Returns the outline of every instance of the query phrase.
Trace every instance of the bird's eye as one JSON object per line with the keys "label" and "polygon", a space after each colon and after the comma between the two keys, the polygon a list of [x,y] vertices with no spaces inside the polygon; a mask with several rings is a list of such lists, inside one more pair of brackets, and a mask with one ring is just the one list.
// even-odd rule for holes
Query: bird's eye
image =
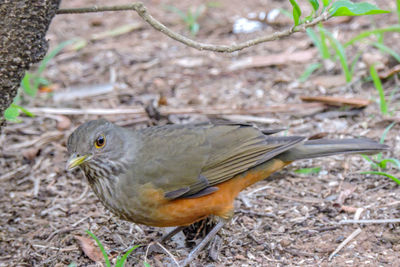
{"label": "bird's eye", "polygon": [[99,149],[104,147],[106,142],[105,136],[104,135],[100,135],[95,141],[95,143],[94,143],[96,148]]}

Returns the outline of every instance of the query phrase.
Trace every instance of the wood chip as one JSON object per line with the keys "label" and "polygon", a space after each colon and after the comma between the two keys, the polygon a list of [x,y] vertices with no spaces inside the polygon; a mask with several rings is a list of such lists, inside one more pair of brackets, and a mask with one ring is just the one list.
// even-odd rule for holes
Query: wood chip
{"label": "wood chip", "polygon": [[371,101],[366,99],[352,98],[341,97],[327,96],[300,96],[301,100],[309,102],[317,102],[324,103],[329,105],[338,106],[345,106],[345,105],[354,107],[358,108],[365,107],[371,103]]}

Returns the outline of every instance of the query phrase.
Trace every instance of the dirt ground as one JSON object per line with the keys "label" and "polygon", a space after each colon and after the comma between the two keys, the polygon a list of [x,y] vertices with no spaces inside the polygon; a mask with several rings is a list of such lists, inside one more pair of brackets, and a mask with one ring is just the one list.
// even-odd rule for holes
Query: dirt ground
{"label": "dirt ground", "polygon": [[[322,62],[306,33],[298,33],[282,40],[266,43],[232,54],[222,54],[194,50],[170,39],[146,25],[134,12],[111,12],[102,14],[60,15],[55,18],[48,33],[51,48],[64,41],[78,37],[88,40],[94,35],[128,24],[140,24],[139,28],[127,33],[91,41],[80,50],[66,49],[53,59],[45,72],[45,77],[52,82],[53,94],[41,93],[34,99],[26,100],[26,107],[48,107],[61,110],[59,114],[37,111],[35,118],[23,117],[23,123],[9,123],[0,137],[0,266],[100,266],[85,254],[75,236],[85,236],[88,229],[97,235],[113,258],[137,244],[146,246],[164,234],[163,229],[137,225],[118,219],[103,207],[91,190],[80,171],[66,172],[66,139],[77,126],[88,120],[103,117],[120,125],[136,128],[159,124],[196,122],[217,118],[254,123],[263,128],[287,128],[282,134],[311,136],[317,135],[335,138],[364,136],[378,140],[387,126],[400,118],[400,96],[398,75],[384,80],[385,94],[393,100],[389,106],[392,116],[382,116],[377,102],[378,94],[372,82],[365,79],[368,72],[368,62],[377,58],[384,72],[396,65],[395,61],[363,41],[348,50],[349,61],[361,50],[362,56],[356,66],[354,81],[348,84],[343,83],[343,74],[338,61],[317,71],[304,83],[297,81],[309,63]],[[372,168],[361,156],[335,156],[321,159],[299,161],[242,192],[235,203],[236,213],[233,220],[220,231],[219,238],[213,244],[220,250],[216,260],[210,257],[210,247],[203,251],[192,266],[400,266],[400,223],[362,224],[339,224],[343,220],[353,219],[356,213],[363,219],[400,219],[400,187],[387,177],[359,174]],[[234,21],[251,13],[268,12],[275,8],[289,9],[289,1],[265,0],[254,1],[218,0],[219,7],[209,7],[199,20],[200,30],[195,39],[207,43],[233,44],[290,27],[290,20],[281,14],[273,25],[265,25],[263,30],[247,34],[234,34],[231,29]],[[365,30],[397,24],[396,14],[382,16],[332,19],[325,25],[343,43]],[[176,14],[167,10],[165,5],[173,5],[183,10],[201,5],[201,1],[154,1],[144,1],[152,15],[174,30],[191,36]],[[321,95],[373,100],[363,110],[349,110],[343,107],[306,106],[299,96],[317,96]],[[195,243],[201,240],[204,228],[186,230],[186,243],[180,236],[164,245],[178,260],[184,259]],[[144,260],[152,266],[174,266],[171,257],[162,252],[154,252],[145,257],[145,247],[132,253],[126,266],[143,266]],[[105,94],[72,99],[62,97],[56,101],[54,96],[72,87],[87,88],[98,84],[112,85],[113,90]],[[124,108],[149,111],[114,115],[62,114],[67,108],[112,110]],[[400,157],[400,126],[398,122],[388,133],[385,142],[391,149],[384,157]],[[62,7],[75,7],[111,4],[104,0],[72,0],[62,2]],[[400,33],[387,33],[384,40],[386,45],[399,53]],[[329,261],[328,256],[359,227],[360,232]],[[298,174],[295,170],[310,167],[321,167],[319,174]],[[284,62],[268,64],[272,54],[288,58]],[[395,1],[375,1],[382,7],[395,8]],[[252,57],[263,64],[239,65]],[[215,115],[221,111],[240,110],[239,114]],[[272,106],[284,107],[274,112],[261,111]],[[400,171],[393,168],[386,171],[399,178]],[[294,53],[304,52],[312,58],[305,59]],[[126,4],[130,1],[116,0],[112,4]],[[193,109],[188,115],[187,108]],[[302,6],[308,6],[304,0]]]}

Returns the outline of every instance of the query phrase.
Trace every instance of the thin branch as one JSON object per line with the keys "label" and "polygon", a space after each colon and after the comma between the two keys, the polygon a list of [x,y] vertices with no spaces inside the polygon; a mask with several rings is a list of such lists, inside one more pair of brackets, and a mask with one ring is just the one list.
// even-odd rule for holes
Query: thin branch
{"label": "thin branch", "polygon": [[306,22],[300,25],[292,27],[289,29],[253,39],[238,44],[230,45],[219,45],[197,42],[169,29],[150,14],[148,13],[147,9],[141,2],[130,4],[129,5],[107,6],[98,6],[79,8],[59,9],[56,14],[76,14],[98,12],[132,10],[137,12],[140,17],[141,17],[155,29],[161,32],[169,37],[190,47],[200,50],[204,50],[229,53],[237,51],[262,43],[272,41],[286,37],[296,32],[305,31],[306,28],[311,27],[321,22],[328,20],[330,17],[329,13],[326,11],[315,17],[312,21]]}
{"label": "thin branch", "polygon": [[331,261],[334,256],[343,248],[352,240],[363,231],[359,228],[358,228],[349,235],[344,241],[340,243],[338,247],[336,248],[334,252],[331,253],[328,259],[328,261]]}
{"label": "thin branch", "polygon": [[[270,113],[274,113],[297,114],[302,113],[305,109],[307,112],[311,111],[316,112],[324,109],[326,105],[319,103],[293,103],[291,104],[285,104],[262,107],[254,107],[246,109],[231,109],[224,107],[185,107],[181,108],[165,107],[160,107],[159,110],[162,115],[181,114],[192,114],[215,115],[249,114],[260,115]],[[62,108],[43,107],[39,108],[33,107],[26,108],[31,112],[37,115],[42,114],[75,115],[106,115],[129,114],[141,116],[147,116],[145,109],[141,107],[125,109],[102,109],[90,108],[84,109]]]}
{"label": "thin branch", "polygon": [[366,220],[350,220],[352,219],[346,220],[342,220],[338,223],[341,224],[377,224],[394,223],[400,223],[400,218],[395,218],[393,219],[384,219]]}

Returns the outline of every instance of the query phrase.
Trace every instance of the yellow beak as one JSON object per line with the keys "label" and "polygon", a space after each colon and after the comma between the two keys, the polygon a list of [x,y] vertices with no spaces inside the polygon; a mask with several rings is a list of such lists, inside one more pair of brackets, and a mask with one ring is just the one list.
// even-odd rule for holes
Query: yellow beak
{"label": "yellow beak", "polygon": [[74,153],[68,161],[67,164],[67,170],[71,170],[77,167],[83,163],[88,160],[90,155],[85,155],[77,157]]}

